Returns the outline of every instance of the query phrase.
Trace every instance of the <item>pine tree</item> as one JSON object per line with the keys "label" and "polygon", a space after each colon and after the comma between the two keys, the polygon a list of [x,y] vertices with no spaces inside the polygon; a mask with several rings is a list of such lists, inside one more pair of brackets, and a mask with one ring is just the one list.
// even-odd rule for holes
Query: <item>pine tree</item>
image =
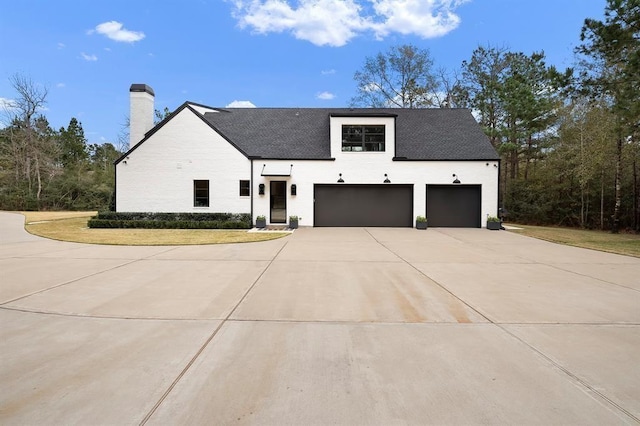
{"label": "pine tree", "polygon": [[575,50],[583,56],[580,86],[580,90],[594,99],[598,99],[608,105],[617,119],[615,175],[615,205],[613,217],[612,232],[618,233],[620,225],[620,214],[622,198],[621,174],[622,170],[623,146],[627,140],[635,144],[639,143],[640,119],[640,49],[640,0],[607,0],[604,21],[586,18],[581,33],[582,44]]}

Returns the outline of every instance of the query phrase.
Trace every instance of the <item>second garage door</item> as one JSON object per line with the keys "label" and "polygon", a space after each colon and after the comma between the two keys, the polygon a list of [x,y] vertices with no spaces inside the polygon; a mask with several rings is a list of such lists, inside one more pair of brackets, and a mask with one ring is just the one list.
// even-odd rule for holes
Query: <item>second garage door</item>
{"label": "second garage door", "polygon": [[398,185],[390,184],[370,185],[348,184],[315,184],[314,189],[314,226],[324,226],[347,227],[360,226],[383,227],[413,227],[413,185]]}
{"label": "second garage door", "polygon": [[481,185],[427,185],[427,204],[426,208],[429,226],[438,227],[481,227],[480,219],[481,211]]}

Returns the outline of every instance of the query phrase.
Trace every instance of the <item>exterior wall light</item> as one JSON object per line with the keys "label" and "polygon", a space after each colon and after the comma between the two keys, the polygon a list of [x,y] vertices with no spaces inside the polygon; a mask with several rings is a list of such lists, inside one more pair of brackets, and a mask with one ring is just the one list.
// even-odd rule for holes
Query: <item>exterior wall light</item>
{"label": "exterior wall light", "polygon": [[461,182],[456,174],[453,174],[454,179],[453,184],[460,184]]}
{"label": "exterior wall light", "polygon": [[339,183],[344,183],[344,181],[342,177],[342,173],[339,173],[339,179],[336,181]]}
{"label": "exterior wall light", "polygon": [[260,185],[259,183],[259,195],[265,195],[265,185],[261,183]]}
{"label": "exterior wall light", "polygon": [[388,178],[388,174],[385,173],[384,176],[385,178],[383,182],[386,183],[391,183],[390,179]]}
{"label": "exterior wall light", "polygon": [[297,186],[296,184],[292,184],[291,187],[291,194],[292,196],[296,196],[297,194]]}

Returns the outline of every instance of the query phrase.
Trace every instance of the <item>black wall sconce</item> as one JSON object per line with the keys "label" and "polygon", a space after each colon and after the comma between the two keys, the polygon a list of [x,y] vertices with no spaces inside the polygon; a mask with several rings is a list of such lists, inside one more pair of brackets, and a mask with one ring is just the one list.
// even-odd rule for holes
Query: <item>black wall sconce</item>
{"label": "black wall sconce", "polygon": [[387,174],[386,173],[384,174],[385,178],[383,182],[386,183],[391,183],[390,179],[389,179]]}
{"label": "black wall sconce", "polygon": [[292,196],[296,196],[297,194],[297,186],[296,184],[292,184],[291,187],[291,194]]}
{"label": "black wall sconce", "polygon": [[342,177],[342,173],[339,173],[339,179],[336,181],[339,183],[344,183],[344,181]]}
{"label": "black wall sconce", "polygon": [[453,183],[455,184],[459,184],[462,182],[457,178],[459,177],[455,174],[453,174],[454,179]]}
{"label": "black wall sconce", "polygon": [[265,195],[265,185],[261,183],[260,185],[259,183],[259,195]]}

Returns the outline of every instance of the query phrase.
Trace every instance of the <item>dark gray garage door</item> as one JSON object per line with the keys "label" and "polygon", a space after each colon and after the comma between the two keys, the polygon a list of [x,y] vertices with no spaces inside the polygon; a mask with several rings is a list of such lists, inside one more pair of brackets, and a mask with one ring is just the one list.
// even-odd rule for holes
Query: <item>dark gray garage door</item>
{"label": "dark gray garage door", "polygon": [[372,185],[338,184],[329,185],[318,184],[314,186],[314,226],[334,226],[339,227],[360,226],[383,227],[413,227],[413,185],[402,185],[386,184]]}
{"label": "dark gray garage door", "polygon": [[426,208],[429,227],[481,227],[481,185],[427,185],[427,197]]}

